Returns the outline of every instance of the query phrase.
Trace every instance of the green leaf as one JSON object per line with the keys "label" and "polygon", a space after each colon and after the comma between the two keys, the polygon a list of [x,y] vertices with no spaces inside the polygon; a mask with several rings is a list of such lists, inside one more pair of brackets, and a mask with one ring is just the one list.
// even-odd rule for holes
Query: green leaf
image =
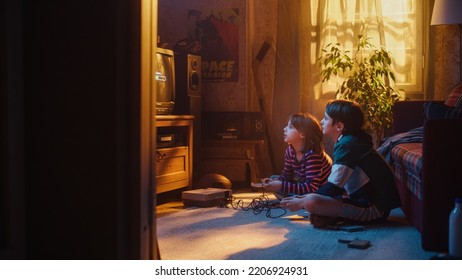
{"label": "green leaf", "polygon": [[339,43],[329,44],[323,49],[323,56],[319,58],[322,62],[320,64],[322,68],[321,74],[323,78],[322,82],[330,81],[332,73],[336,76],[340,74],[347,75],[336,91],[336,98],[353,100],[361,104],[365,112],[366,118],[365,128],[371,133],[383,134],[383,130],[390,128],[392,121],[392,108],[394,103],[402,98],[400,92],[390,85],[390,81],[395,83],[395,75],[391,70],[392,58],[391,53],[385,49],[375,47],[371,42],[371,38],[362,34],[358,36],[355,54],[350,51],[341,51],[342,47]]}

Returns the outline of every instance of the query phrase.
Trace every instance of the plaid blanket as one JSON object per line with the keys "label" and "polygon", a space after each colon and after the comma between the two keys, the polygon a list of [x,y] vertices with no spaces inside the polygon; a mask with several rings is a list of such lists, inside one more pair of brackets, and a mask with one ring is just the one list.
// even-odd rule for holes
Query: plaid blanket
{"label": "plaid blanket", "polygon": [[396,145],[392,150],[391,157],[393,160],[393,169],[395,178],[400,182],[404,182],[406,186],[418,199],[422,199],[421,179],[422,161],[422,143],[404,143]]}
{"label": "plaid blanket", "polygon": [[387,138],[385,138],[383,143],[377,150],[385,159],[391,166],[393,163],[391,156],[391,151],[393,147],[399,144],[408,143],[423,143],[423,126],[412,129],[407,132],[397,134]]}
{"label": "plaid blanket", "polygon": [[394,135],[386,139],[383,144],[379,147],[378,151],[393,168],[394,175],[397,180],[404,182],[406,186],[418,199],[422,199],[421,186],[422,152],[423,127],[418,127],[407,132]]}

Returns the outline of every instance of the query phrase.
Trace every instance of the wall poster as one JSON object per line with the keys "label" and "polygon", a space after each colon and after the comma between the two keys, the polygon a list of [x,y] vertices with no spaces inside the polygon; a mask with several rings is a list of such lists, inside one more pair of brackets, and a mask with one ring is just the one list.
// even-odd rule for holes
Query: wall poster
{"label": "wall poster", "polygon": [[188,19],[190,36],[202,44],[200,53],[202,61],[202,82],[237,82],[239,78],[239,8],[231,9],[193,10],[188,11]]}

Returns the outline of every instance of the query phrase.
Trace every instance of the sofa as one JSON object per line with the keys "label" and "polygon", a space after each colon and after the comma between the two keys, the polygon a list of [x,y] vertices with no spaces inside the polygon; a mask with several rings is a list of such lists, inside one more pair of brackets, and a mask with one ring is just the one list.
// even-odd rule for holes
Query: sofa
{"label": "sofa", "polygon": [[387,139],[379,149],[392,167],[402,203],[402,209],[410,223],[421,232],[421,245],[425,251],[448,252],[448,220],[450,212],[454,206],[454,197],[462,197],[462,83],[454,88],[444,101],[398,101],[393,108],[393,135]]}

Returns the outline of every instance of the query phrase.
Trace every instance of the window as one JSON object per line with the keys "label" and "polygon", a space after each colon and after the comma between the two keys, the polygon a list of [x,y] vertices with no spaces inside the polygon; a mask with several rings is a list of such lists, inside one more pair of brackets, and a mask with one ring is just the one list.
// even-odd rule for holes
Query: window
{"label": "window", "polygon": [[[316,37],[321,49],[329,43],[339,43],[347,49],[353,50],[355,44],[359,35],[365,35],[372,38],[373,43],[377,46],[384,46],[393,56],[393,68],[395,75],[397,88],[404,89],[407,94],[422,92],[423,88],[424,43],[422,33],[422,19],[424,1],[412,0],[339,0],[335,1],[329,0],[311,1],[311,13],[312,25],[316,26],[319,33]],[[323,85],[323,92],[332,90],[336,85]]]}

